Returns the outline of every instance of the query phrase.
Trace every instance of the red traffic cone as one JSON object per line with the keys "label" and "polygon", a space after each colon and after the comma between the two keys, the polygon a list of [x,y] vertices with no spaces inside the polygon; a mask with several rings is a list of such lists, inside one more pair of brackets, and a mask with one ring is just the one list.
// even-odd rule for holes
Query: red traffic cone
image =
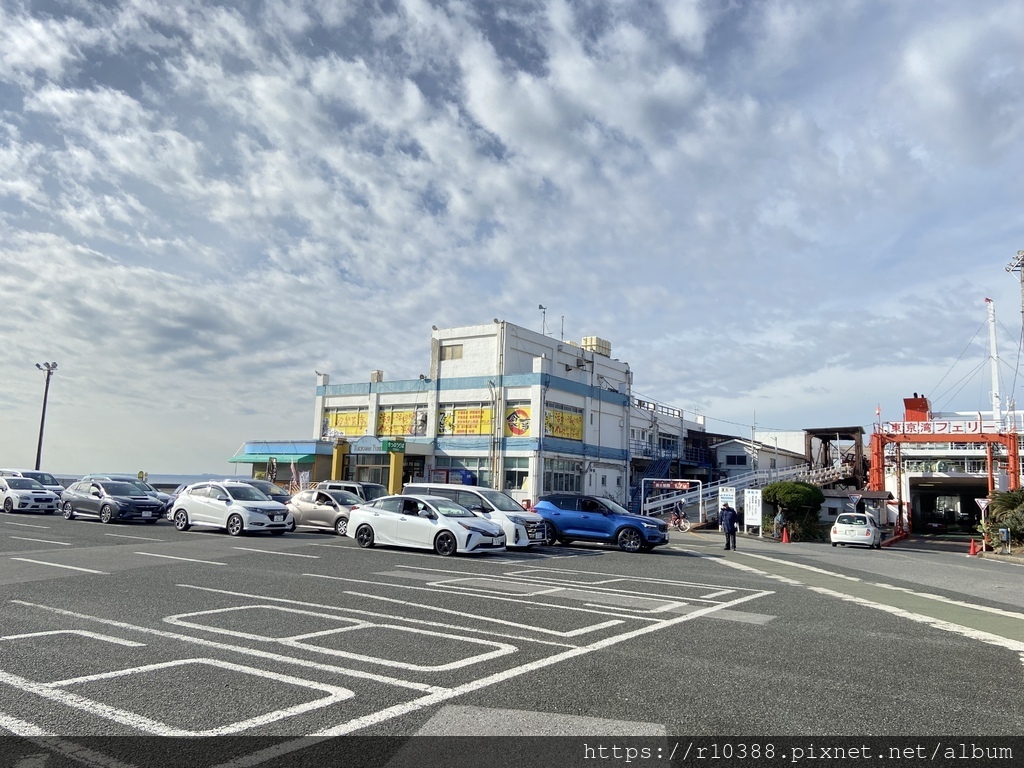
{"label": "red traffic cone", "polygon": [[788,532],[788,527],[782,527],[782,534],[781,543],[786,544],[790,543],[790,540]]}
{"label": "red traffic cone", "polygon": [[970,547],[969,552],[967,556],[975,556],[979,553],[979,549],[977,547],[975,540],[972,538],[970,541]]}

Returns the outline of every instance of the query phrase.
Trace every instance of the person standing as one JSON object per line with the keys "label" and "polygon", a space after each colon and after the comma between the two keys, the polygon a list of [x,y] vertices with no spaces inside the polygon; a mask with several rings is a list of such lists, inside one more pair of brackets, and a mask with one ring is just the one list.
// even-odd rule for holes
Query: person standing
{"label": "person standing", "polygon": [[783,525],[783,514],[781,508],[773,519],[773,537],[777,539],[780,538]]}
{"label": "person standing", "polygon": [[727,503],[723,505],[720,517],[720,521],[725,535],[725,550],[736,550],[736,534],[738,526],[738,513]]}

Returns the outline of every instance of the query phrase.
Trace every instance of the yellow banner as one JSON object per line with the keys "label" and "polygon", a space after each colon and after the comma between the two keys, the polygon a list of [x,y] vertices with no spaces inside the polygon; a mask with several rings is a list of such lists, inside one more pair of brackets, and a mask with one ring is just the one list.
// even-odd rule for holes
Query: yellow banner
{"label": "yellow banner", "polygon": [[583,414],[548,409],[545,413],[544,420],[544,435],[548,436],[583,441]]}
{"label": "yellow banner", "polygon": [[327,417],[328,423],[328,427],[342,433],[346,436],[365,436],[368,425],[368,411],[334,411],[328,413]]}
{"label": "yellow banner", "polygon": [[443,410],[439,413],[438,428],[438,435],[491,435],[493,427],[490,408],[466,408],[464,409],[449,409]]}
{"label": "yellow banner", "polygon": [[531,433],[531,408],[528,406],[513,406],[505,408],[504,425],[504,433],[505,437],[529,437]]}
{"label": "yellow banner", "polygon": [[379,410],[377,418],[377,436],[411,435],[415,422],[415,412],[411,410]]}

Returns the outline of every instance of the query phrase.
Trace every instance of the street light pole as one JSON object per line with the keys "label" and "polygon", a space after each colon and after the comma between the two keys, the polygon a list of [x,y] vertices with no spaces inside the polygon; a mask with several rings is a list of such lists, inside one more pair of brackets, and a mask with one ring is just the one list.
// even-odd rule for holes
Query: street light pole
{"label": "street light pole", "polygon": [[57,362],[45,362],[42,364],[36,364],[37,369],[46,372],[45,380],[44,393],[39,431],[36,457],[35,464],[35,469],[39,471],[41,462],[41,453],[49,386],[51,377],[53,373],[57,368]]}

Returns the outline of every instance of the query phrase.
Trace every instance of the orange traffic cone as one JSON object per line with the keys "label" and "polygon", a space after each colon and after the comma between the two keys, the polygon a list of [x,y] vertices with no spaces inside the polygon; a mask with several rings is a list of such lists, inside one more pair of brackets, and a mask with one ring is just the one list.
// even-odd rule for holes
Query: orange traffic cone
{"label": "orange traffic cone", "polygon": [[788,528],[783,526],[782,530],[782,534],[781,543],[786,544],[790,543],[790,539],[788,533]]}
{"label": "orange traffic cone", "polygon": [[970,542],[970,547],[969,552],[967,556],[975,556],[979,553],[979,549],[977,547],[975,540],[972,538]]}

